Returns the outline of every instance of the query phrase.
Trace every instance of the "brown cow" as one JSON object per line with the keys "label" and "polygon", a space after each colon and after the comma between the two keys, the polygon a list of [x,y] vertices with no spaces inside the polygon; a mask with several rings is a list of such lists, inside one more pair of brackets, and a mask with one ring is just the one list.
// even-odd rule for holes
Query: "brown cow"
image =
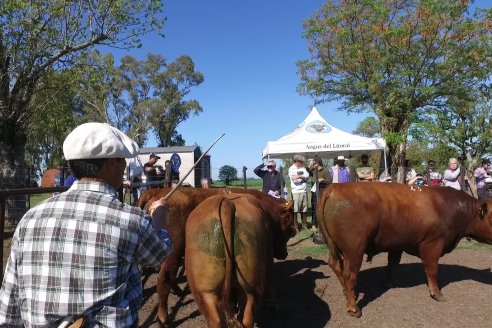
{"label": "brown cow", "polygon": [[269,283],[273,264],[273,257],[284,259],[287,253],[286,238],[276,238],[282,236],[281,227],[270,216],[267,203],[247,194],[229,194],[210,197],[198,205],[189,215],[186,226],[186,239],[185,264],[188,283],[200,310],[212,327],[216,328],[233,326],[241,326],[232,313],[237,303],[239,308],[238,318],[243,327],[254,327],[254,309],[261,301]]}
{"label": "brown cow", "polygon": [[492,214],[490,210],[491,202],[477,200],[462,192],[451,188],[439,188],[376,182],[365,183],[332,184],[323,193],[317,209],[320,227],[329,249],[329,264],[338,278],[346,295],[348,312],[357,317],[361,317],[361,309],[357,306],[355,289],[359,270],[365,253],[370,257],[381,252],[388,252],[388,264],[385,274],[387,283],[390,279],[392,270],[400,261],[402,251],[421,258],[427,276],[430,295],[438,301],[445,301],[437,283],[438,261],[441,256],[452,251],[463,237],[470,237],[480,242],[492,244]]}
{"label": "brown cow", "polygon": [[[158,307],[157,318],[161,323],[165,323],[168,318],[168,299],[171,288],[175,286],[176,277],[184,255],[185,249],[185,229],[187,217],[195,207],[207,198],[218,194],[241,193],[247,193],[252,195],[266,203],[273,219],[277,221],[281,226],[283,232],[282,236],[286,241],[296,233],[296,229],[292,209],[292,203],[279,199],[273,198],[258,190],[233,188],[213,188],[209,189],[199,188],[179,188],[168,200],[169,208],[167,216],[167,229],[173,243],[173,252],[167,256],[160,268],[157,285],[158,301]],[[166,195],[172,189],[168,188],[147,190],[139,199],[138,206],[142,209],[154,201]],[[268,290],[267,295],[273,292]]]}

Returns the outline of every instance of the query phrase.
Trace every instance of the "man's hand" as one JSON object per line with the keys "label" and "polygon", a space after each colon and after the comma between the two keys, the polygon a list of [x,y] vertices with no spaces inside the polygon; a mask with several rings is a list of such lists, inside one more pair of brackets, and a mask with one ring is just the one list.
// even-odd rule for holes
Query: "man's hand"
{"label": "man's hand", "polygon": [[167,215],[168,205],[164,198],[157,199],[159,200],[153,202],[149,207],[149,212],[152,217],[153,226],[157,229],[155,230],[166,229],[167,223]]}
{"label": "man's hand", "polygon": [[133,183],[129,180],[123,180],[122,185],[123,188],[131,188],[132,184]]}
{"label": "man's hand", "polygon": [[164,198],[160,198],[152,203],[149,207],[149,212],[152,217],[154,211],[159,207],[165,207],[167,210],[167,203]]}

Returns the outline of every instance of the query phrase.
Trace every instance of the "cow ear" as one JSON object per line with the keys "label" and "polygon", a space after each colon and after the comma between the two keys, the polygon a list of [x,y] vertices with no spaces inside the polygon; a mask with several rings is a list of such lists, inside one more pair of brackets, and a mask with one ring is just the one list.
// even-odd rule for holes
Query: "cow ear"
{"label": "cow ear", "polygon": [[486,215],[488,210],[488,206],[487,202],[484,202],[480,204],[480,212],[479,210],[480,219],[484,219],[484,218]]}

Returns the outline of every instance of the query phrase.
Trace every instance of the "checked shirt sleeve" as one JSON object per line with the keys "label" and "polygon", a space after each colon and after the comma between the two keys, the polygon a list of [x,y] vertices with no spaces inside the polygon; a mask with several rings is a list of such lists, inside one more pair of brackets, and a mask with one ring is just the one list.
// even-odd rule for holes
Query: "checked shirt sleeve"
{"label": "checked shirt sleeve", "polygon": [[141,240],[140,245],[137,251],[137,257],[140,264],[151,267],[158,267],[163,262],[165,258],[172,250],[171,241],[167,232],[162,228],[158,233],[150,222],[150,220],[145,219],[143,222],[142,231],[140,236]]}
{"label": "checked shirt sleeve", "polygon": [[18,292],[17,267],[16,262],[16,253],[18,250],[18,239],[14,237],[12,240],[12,250],[7,265],[3,283],[0,292],[0,327],[23,327],[21,316],[20,309],[18,302],[19,297]]}

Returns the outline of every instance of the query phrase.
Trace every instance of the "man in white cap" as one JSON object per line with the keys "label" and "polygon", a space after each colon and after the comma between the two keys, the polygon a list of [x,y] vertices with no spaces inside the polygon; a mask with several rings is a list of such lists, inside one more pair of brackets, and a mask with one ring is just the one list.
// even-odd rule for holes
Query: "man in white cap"
{"label": "man in white cap", "polygon": [[[85,327],[137,327],[137,315],[142,299],[141,275],[137,265],[158,267],[172,249],[169,236],[164,229],[157,231],[143,210],[119,202],[115,191],[121,184],[126,165],[125,158],[136,157],[138,150],[137,144],[116,128],[100,123],[87,123],[79,126],[68,135],[63,144],[64,155],[72,172],[77,179],[68,191],[54,196],[28,211],[18,225],[12,240],[11,252],[0,294],[0,326],[56,327],[65,322],[82,321]],[[165,200],[159,200],[151,205],[154,209],[165,210]]]}
{"label": "man in white cap", "polygon": [[348,167],[346,167],[345,162],[345,157],[343,156],[338,156],[335,162],[335,164],[330,170],[330,174],[334,183],[341,183],[350,182],[350,172]]}
{"label": "man in white cap", "polygon": [[294,161],[293,165],[289,169],[288,174],[290,179],[291,187],[291,192],[294,204],[293,209],[297,221],[297,213],[301,213],[301,225],[302,229],[307,229],[307,211],[308,207],[307,200],[307,179],[309,178],[309,174],[304,165],[305,158],[301,155],[295,155],[293,159]]}

